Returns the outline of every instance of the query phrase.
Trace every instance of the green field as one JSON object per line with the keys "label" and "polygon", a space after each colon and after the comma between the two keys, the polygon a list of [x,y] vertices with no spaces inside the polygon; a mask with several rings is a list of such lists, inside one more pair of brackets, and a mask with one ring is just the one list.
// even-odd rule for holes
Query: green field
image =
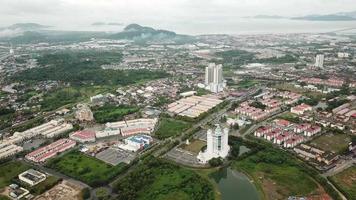
{"label": "green field", "polygon": [[16,178],[18,175],[19,174],[25,171],[30,168],[30,167],[19,162],[15,161],[11,161],[0,165],[0,188],[2,188],[12,183],[12,179]]}
{"label": "green field", "polygon": [[139,110],[137,107],[121,106],[110,105],[107,105],[103,106],[93,110],[94,112],[94,117],[97,122],[102,123],[118,121],[123,120],[123,118],[124,116],[138,111]]}
{"label": "green field", "polygon": [[47,111],[54,110],[62,106],[64,106],[68,104],[73,104],[78,102],[81,101],[89,100],[90,97],[99,94],[99,93],[108,92],[112,90],[112,88],[108,86],[77,86],[73,87],[70,87],[62,88],[58,90],[48,93],[44,96],[43,102],[41,102],[42,108],[43,110]]}
{"label": "green field", "polygon": [[159,123],[159,125],[157,131],[156,130],[155,135],[160,139],[162,139],[170,137],[174,137],[180,135],[186,130],[191,127],[191,124],[187,122],[170,118],[162,118]]}
{"label": "green field", "polygon": [[331,151],[337,153],[343,152],[344,150],[348,148],[348,145],[351,140],[350,136],[349,136],[345,134],[325,134],[321,136],[316,138],[317,139],[312,140],[310,144],[325,151]]}
{"label": "green field", "polygon": [[233,165],[234,168],[248,174],[254,181],[257,187],[262,190],[266,199],[285,199],[289,196],[295,196],[297,195],[306,196],[314,194],[318,187],[317,183],[307,174],[297,167],[295,161],[278,150],[267,149],[258,152],[246,158],[234,162]]}
{"label": "green field", "polygon": [[6,196],[0,195],[0,200],[10,200],[12,199]]}
{"label": "green field", "polygon": [[41,182],[30,189],[30,193],[35,195],[39,195],[50,189],[60,182],[61,180],[62,179],[52,176],[48,176],[45,181]]}
{"label": "green field", "polygon": [[337,186],[348,199],[351,199],[356,197],[356,166],[353,166],[332,177],[331,178],[331,179]]}
{"label": "green field", "polygon": [[193,139],[191,140],[189,145],[185,144],[185,143],[180,146],[180,148],[181,148],[187,151],[197,154],[200,152],[203,147],[207,145],[205,141],[200,140],[196,139]]}
{"label": "green field", "polygon": [[125,164],[120,164],[116,166],[112,166],[105,163],[93,157],[88,156],[81,153],[77,151],[71,151],[62,156],[53,159],[48,162],[47,166],[71,177],[76,178],[92,186],[97,186],[105,184],[109,182],[112,178],[116,176],[122,171]]}
{"label": "green field", "polygon": [[259,81],[248,79],[246,79],[241,81],[237,84],[239,88],[249,88],[259,83],[257,82]]}
{"label": "green field", "polygon": [[277,117],[294,123],[300,123],[300,119],[299,118],[296,114],[290,112],[286,112],[288,113],[285,113],[281,115],[280,115]]}
{"label": "green field", "polygon": [[141,164],[133,171],[125,177],[114,184],[114,190],[118,195],[117,199],[134,200],[210,200],[214,200],[214,189],[211,183],[194,172],[163,160],[153,158],[149,158]]}

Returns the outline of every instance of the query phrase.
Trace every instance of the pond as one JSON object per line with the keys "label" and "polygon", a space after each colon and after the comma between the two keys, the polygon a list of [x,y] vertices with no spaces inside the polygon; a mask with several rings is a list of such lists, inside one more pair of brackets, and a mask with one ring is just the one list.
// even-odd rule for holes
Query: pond
{"label": "pond", "polygon": [[259,200],[259,194],[255,186],[249,179],[245,174],[239,172],[234,170],[229,167],[225,167],[216,172],[215,172],[210,175],[213,180],[218,186],[219,190],[221,194],[221,199],[224,200]]}

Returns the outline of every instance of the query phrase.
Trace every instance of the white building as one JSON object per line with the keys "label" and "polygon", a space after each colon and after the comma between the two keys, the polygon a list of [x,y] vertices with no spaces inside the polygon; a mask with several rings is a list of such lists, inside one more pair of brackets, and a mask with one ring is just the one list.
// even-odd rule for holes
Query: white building
{"label": "white building", "polygon": [[38,171],[31,169],[28,170],[18,175],[18,178],[22,181],[30,185],[31,186],[37,185],[39,183],[45,180],[46,179],[46,175]]}
{"label": "white building", "polygon": [[324,60],[324,55],[322,54],[318,54],[316,57],[315,67],[322,68],[323,68]]}
{"label": "white building", "polygon": [[202,152],[199,152],[197,158],[200,163],[206,164],[210,159],[215,158],[221,157],[222,158],[226,158],[229,152],[230,148],[228,144],[228,134],[229,130],[226,128],[222,130],[219,124],[216,128],[215,130],[209,129],[207,132],[207,147],[206,151]]}
{"label": "white building", "polygon": [[349,53],[339,52],[338,53],[338,58],[348,58],[349,57]]}
{"label": "white building", "polygon": [[225,84],[223,79],[222,70],[222,66],[221,64],[217,65],[215,63],[211,63],[206,67],[205,72],[205,83],[206,89],[212,91],[210,92],[217,93],[223,91]]}
{"label": "white building", "polygon": [[145,149],[146,148],[151,144],[153,140],[151,136],[147,135],[137,135],[124,139],[124,144],[119,144],[118,147],[124,150],[129,151],[135,152],[141,149]]}

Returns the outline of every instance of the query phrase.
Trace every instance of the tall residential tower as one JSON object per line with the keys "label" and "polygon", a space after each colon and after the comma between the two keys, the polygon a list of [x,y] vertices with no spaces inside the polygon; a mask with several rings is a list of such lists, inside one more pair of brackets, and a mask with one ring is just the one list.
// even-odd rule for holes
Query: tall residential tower
{"label": "tall residential tower", "polygon": [[217,65],[215,63],[211,63],[206,67],[205,72],[205,85],[206,89],[212,91],[210,92],[217,93],[223,91],[225,84],[223,79],[222,70],[222,66],[221,64]]}
{"label": "tall residential tower", "polygon": [[316,57],[315,67],[322,68],[323,68],[324,60],[324,55],[322,54],[318,54]]}

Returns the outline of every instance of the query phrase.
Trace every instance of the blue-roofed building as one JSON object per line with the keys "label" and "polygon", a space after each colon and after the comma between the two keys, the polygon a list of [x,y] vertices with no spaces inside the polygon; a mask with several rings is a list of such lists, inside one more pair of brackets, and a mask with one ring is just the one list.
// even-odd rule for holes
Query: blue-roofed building
{"label": "blue-roofed building", "polygon": [[151,136],[145,135],[136,135],[128,138],[124,139],[123,143],[118,145],[118,147],[124,150],[135,152],[149,147],[153,140]]}

